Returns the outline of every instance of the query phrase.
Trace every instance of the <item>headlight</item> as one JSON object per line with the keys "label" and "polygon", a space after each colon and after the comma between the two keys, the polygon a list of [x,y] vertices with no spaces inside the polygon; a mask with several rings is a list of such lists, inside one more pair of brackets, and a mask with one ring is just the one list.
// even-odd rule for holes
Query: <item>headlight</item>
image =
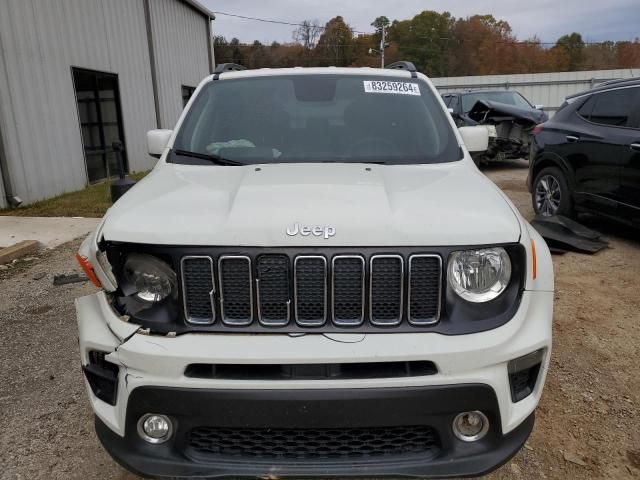
{"label": "headlight", "polygon": [[479,303],[487,302],[496,298],[507,288],[511,277],[512,268],[510,258],[504,248],[500,247],[453,252],[449,258],[448,269],[448,282],[452,289],[462,298],[470,302]]}
{"label": "headlight", "polygon": [[129,255],[126,260],[124,266],[124,273],[127,280],[136,290],[135,296],[141,300],[147,302],[159,302],[170,296],[175,296],[177,291],[176,274],[168,264],[154,256],[134,253]]}

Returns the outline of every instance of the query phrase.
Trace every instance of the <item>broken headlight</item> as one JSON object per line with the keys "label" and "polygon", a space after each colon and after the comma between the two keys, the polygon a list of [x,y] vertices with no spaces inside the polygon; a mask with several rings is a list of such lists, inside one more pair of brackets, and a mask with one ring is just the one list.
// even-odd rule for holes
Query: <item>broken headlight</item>
{"label": "broken headlight", "polygon": [[490,301],[498,297],[507,287],[511,278],[512,267],[510,258],[505,249],[501,247],[478,249],[453,252],[450,256],[448,267],[448,281],[450,286],[456,294],[465,300],[476,303],[482,303]]}
{"label": "broken headlight", "polygon": [[127,280],[136,291],[135,295],[140,301],[152,303],[159,302],[170,296],[174,298],[177,296],[177,282],[176,275],[172,268],[166,263],[158,258],[151,255],[133,253],[128,255],[124,264],[124,274]]}

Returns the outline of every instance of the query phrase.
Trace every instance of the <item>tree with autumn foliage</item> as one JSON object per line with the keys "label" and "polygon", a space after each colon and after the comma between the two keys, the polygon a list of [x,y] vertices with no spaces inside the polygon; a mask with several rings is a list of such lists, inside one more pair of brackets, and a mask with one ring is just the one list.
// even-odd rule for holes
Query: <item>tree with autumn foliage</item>
{"label": "tree with autumn foliage", "polygon": [[626,68],[640,68],[640,40],[586,44],[579,33],[574,32],[561,36],[553,46],[547,47],[536,37],[522,41],[517,39],[508,23],[491,15],[476,15],[457,19],[448,12],[438,12],[426,10],[409,19],[390,21],[388,17],[378,16],[372,23],[376,33],[355,35],[343,17],[337,15],[322,27],[316,20],[304,20],[293,33],[294,43],[280,44],[275,42],[269,46],[256,42],[242,45],[236,37],[229,42],[222,37],[214,37],[215,59],[220,63],[228,62],[241,63],[250,68],[304,66],[364,66],[377,67],[381,64],[379,52],[382,26],[387,30],[385,58],[387,64],[400,60],[412,61],[419,70],[433,77],[525,73]]}

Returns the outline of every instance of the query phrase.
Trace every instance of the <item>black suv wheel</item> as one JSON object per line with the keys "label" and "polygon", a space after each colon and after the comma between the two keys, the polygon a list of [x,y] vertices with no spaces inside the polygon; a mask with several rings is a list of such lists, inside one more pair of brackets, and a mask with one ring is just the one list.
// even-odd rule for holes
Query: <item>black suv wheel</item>
{"label": "black suv wheel", "polygon": [[541,214],[546,216],[559,215],[570,217],[573,213],[573,206],[570,192],[566,178],[560,169],[556,167],[547,167],[540,171],[535,178],[532,191],[532,201],[534,210],[537,214]]}

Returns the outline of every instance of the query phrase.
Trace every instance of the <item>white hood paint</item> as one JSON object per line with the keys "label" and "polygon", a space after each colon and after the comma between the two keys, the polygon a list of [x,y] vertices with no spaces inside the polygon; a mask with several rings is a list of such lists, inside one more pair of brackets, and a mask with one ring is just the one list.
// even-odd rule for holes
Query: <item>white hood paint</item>
{"label": "white hood paint", "polygon": [[[225,166],[191,166],[167,164],[161,161],[155,170],[117,202],[107,214],[102,233],[106,240],[153,244],[205,246],[420,246],[472,245],[517,242],[520,237],[520,224],[513,209],[495,185],[466,161],[432,165],[296,164],[270,164],[241,167]],[[288,236],[286,230],[296,224],[336,228],[334,236]]]}

